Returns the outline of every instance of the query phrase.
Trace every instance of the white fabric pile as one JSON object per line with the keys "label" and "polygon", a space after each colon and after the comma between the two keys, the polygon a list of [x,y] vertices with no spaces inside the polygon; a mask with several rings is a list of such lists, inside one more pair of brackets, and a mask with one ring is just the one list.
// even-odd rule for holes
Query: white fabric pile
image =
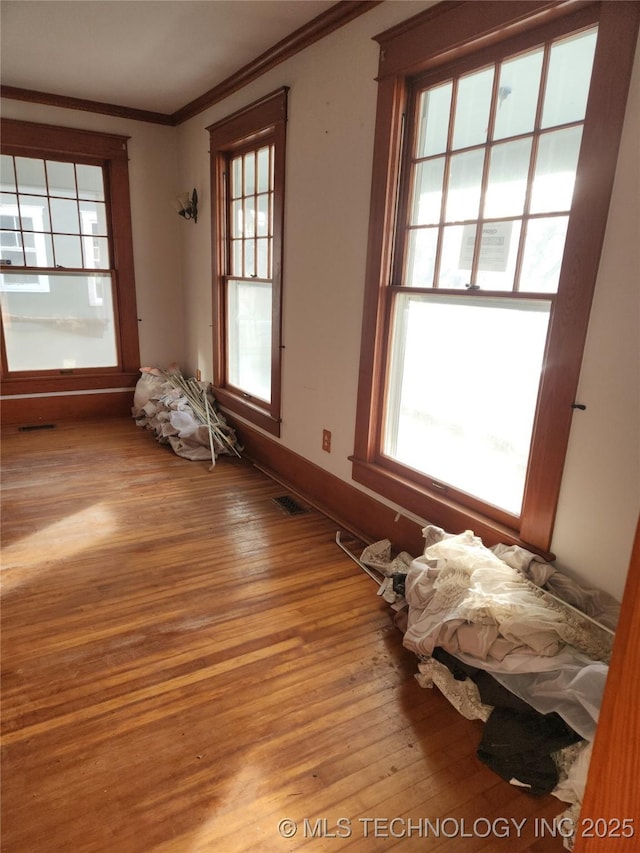
{"label": "white fabric pile", "polygon": [[[431,524],[423,529],[425,553],[413,560],[404,553],[392,560],[388,539],[368,547],[361,560],[374,565],[383,577],[379,592],[397,611],[396,624],[403,620],[404,644],[420,658],[418,680],[423,687],[435,685],[466,718],[486,720],[492,708],[482,703],[472,680],[458,681],[431,654],[439,646],[464,663],[488,672],[497,682],[542,714],[558,713],[583,740],[553,755],[559,770],[559,783],[552,793],[571,807],[561,816],[577,821],[584,792],[593,738],[595,733],[620,604],[602,591],[585,589],[538,556],[518,546],[498,545],[489,550],[471,530],[454,536]],[[392,585],[393,572],[404,572],[404,596],[399,596]],[[572,850],[573,838],[566,838],[564,847]]]}
{"label": "white fabric pile", "polygon": [[546,657],[555,656],[567,643],[595,660],[607,659],[611,649],[611,635],[549,596],[516,569],[510,566],[482,544],[482,540],[469,531],[456,535],[443,535],[442,539],[426,547],[423,555],[412,562],[405,583],[405,596],[409,606],[408,624],[404,644],[420,655],[430,656],[435,646],[441,646],[453,654],[466,653],[482,660],[504,660],[505,656],[515,652]]}
{"label": "white fabric pile", "polygon": [[135,388],[132,413],[137,425],[152,430],[160,444],[169,444],[177,455],[190,460],[211,460],[214,465],[218,454],[240,455],[240,449],[235,434],[215,407],[210,385],[193,379],[185,379],[177,367],[173,367],[166,371],[156,368],[141,368],[141,375]]}

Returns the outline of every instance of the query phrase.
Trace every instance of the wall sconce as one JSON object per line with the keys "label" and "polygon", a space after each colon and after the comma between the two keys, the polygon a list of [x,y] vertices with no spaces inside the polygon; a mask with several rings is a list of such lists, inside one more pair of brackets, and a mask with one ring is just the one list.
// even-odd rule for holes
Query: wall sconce
{"label": "wall sconce", "polygon": [[194,187],[192,194],[184,193],[177,197],[176,202],[176,209],[179,215],[188,220],[192,219],[195,223],[197,222],[198,202],[197,190]]}

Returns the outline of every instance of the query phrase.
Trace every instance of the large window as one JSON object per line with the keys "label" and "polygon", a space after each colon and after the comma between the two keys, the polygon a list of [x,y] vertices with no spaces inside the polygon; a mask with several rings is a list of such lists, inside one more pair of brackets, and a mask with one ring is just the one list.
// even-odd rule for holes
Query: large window
{"label": "large window", "polygon": [[281,90],[210,128],[211,141],[214,238],[214,319],[215,389],[221,404],[278,436],[280,431],[281,276],[286,90]]}
{"label": "large window", "polygon": [[[604,227],[637,29],[637,14],[625,4],[589,4],[575,13],[568,4],[538,4],[529,18],[518,13],[518,4],[467,3],[438,7],[379,38],[382,48],[369,260],[354,478],[452,530],[471,526],[487,538],[523,541],[542,551],[549,547],[583,344]],[[626,32],[622,62],[609,60],[622,30]]]}
{"label": "large window", "polygon": [[89,375],[102,377],[102,381],[89,380],[105,387],[124,383],[124,375],[139,369],[128,190],[126,138],[5,120],[3,124],[2,153],[0,163],[0,297],[3,337],[2,360],[7,390],[36,390],[44,378],[62,391],[85,386]]}

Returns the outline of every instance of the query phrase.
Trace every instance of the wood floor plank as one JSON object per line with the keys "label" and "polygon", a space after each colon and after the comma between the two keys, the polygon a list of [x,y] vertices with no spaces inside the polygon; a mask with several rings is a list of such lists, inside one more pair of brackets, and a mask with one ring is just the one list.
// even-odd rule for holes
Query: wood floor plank
{"label": "wood floor plank", "polygon": [[[533,798],[501,781],[474,755],[482,726],[463,719],[437,690],[423,690],[415,680],[416,660],[405,648],[373,581],[335,544],[335,525],[315,510],[288,517],[272,502],[284,489],[245,461],[221,457],[215,466],[181,459],[127,419],[60,424],[54,430],[25,432],[7,428],[2,439],[2,853],[217,853],[408,850],[523,853],[539,849],[532,838],[449,838],[385,835],[366,821],[398,819],[396,828],[426,817],[472,822],[477,818],[552,819],[565,807],[552,797]],[[297,833],[288,839],[277,831],[280,820],[296,820]],[[349,824],[350,836],[331,836],[339,818]],[[545,851],[561,851],[561,839],[545,839]]]}

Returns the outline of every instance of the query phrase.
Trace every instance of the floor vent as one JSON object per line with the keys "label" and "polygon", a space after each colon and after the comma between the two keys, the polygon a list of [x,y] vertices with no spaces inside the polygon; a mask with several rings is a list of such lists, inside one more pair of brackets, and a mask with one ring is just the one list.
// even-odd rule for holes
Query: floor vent
{"label": "floor vent", "polygon": [[46,430],[55,429],[57,425],[53,424],[36,424],[34,425],[23,425],[18,428],[19,431],[25,431]]}
{"label": "floor vent", "polygon": [[276,505],[288,515],[297,515],[309,512],[308,508],[304,507],[293,498],[290,496],[286,495],[271,499]]}

